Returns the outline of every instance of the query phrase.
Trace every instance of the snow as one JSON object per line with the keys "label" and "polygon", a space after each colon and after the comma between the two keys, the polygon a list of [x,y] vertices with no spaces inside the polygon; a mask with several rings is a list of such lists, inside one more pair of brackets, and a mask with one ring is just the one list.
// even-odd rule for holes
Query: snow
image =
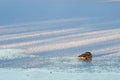
{"label": "snow", "polygon": [[[94,18],[90,18],[86,20],[84,19],[77,19],[73,18],[75,19],[66,19],[54,21],[48,21],[44,22],[27,24],[23,25],[7,25],[4,27],[0,27],[1,32],[0,33],[0,80],[5,80],[9,79],[14,80],[89,80],[118,80],[120,77],[120,63],[119,65],[120,59],[120,29],[120,25],[119,21],[113,22],[112,21],[105,22],[98,22],[98,24],[94,23]],[[92,52],[93,56],[93,58],[91,62],[86,62],[80,61],[78,57],[77,56],[87,51],[88,51]],[[110,24],[115,24],[119,26],[112,25]],[[81,25],[82,21],[84,25]],[[90,23],[88,22],[93,22],[89,25]],[[13,30],[14,31],[9,31],[9,30]]]}
{"label": "snow", "polygon": [[[21,49],[0,49],[0,59],[11,59],[21,57],[25,54],[22,54],[26,52],[25,51]],[[17,54],[16,55],[16,53],[17,53]]]}
{"label": "snow", "polygon": [[100,80],[119,80],[120,73],[113,73],[115,72],[111,73],[76,73],[60,72],[51,72],[47,70],[43,70],[42,68],[42,70],[38,69],[29,69],[25,70],[21,69],[0,69],[0,75],[1,73],[0,80],[12,79],[13,80],[22,80],[20,79],[25,80],[74,80],[72,79],[77,80],[97,80],[95,79]]}

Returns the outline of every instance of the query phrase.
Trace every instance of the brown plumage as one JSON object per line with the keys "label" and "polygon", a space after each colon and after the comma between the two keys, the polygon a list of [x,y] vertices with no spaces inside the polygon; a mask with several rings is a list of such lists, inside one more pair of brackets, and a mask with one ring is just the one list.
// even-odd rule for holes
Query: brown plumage
{"label": "brown plumage", "polygon": [[86,52],[82,54],[77,57],[80,57],[80,60],[87,61],[91,61],[92,59],[92,53],[90,52]]}

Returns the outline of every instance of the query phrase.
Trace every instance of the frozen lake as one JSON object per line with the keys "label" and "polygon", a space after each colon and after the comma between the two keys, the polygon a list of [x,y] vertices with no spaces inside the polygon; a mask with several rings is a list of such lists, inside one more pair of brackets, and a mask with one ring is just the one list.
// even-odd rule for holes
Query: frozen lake
{"label": "frozen lake", "polygon": [[[26,0],[26,1],[22,0],[18,1],[12,0],[10,2],[6,0],[1,0],[0,3],[0,80],[9,80],[7,79],[14,80],[119,80],[120,78],[120,22],[120,18],[119,13],[120,5],[119,0],[110,0],[100,1],[94,0],[90,1],[72,0],[68,1],[58,0],[53,0],[52,2],[48,1],[30,1]],[[79,60],[78,56],[87,51],[92,52],[93,58],[91,62],[86,62]]]}
{"label": "frozen lake", "polygon": [[[41,80],[74,80],[80,80],[78,79],[87,80],[92,80],[96,79],[101,80],[107,79],[110,80],[119,79],[120,73],[120,63],[119,65],[120,59],[120,34],[119,21],[117,22],[112,21],[103,23],[104,22],[100,22],[96,24],[88,23],[81,26],[81,22],[87,21],[89,22],[89,20],[94,23],[94,19],[85,20],[77,19],[66,19],[64,20],[52,21],[48,21],[39,23],[35,23],[22,25],[13,25],[1,27],[0,46],[0,74],[1,74],[0,78],[1,80],[5,80],[9,78],[13,80]],[[86,62],[80,61],[78,57],[76,57],[86,51],[91,51],[93,54],[93,58],[91,62]],[[49,29],[48,25],[52,27]],[[71,25],[75,27],[73,27],[69,26]],[[45,26],[43,27],[38,27],[40,26]],[[66,27],[61,27],[61,26],[65,26]],[[105,27],[100,27],[100,26],[104,26]],[[97,19],[95,18],[95,20],[99,20]],[[117,25],[112,25],[115,24]],[[13,30],[15,31],[10,31]]]}
{"label": "frozen lake", "polygon": [[52,80],[50,79],[55,80],[74,80],[72,79],[76,80],[80,80],[78,79],[83,80],[89,80],[87,79],[91,80],[95,80],[95,79],[99,80],[103,79],[101,80],[106,80],[106,79],[110,80],[119,79],[120,73],[113,73],[115,72],[111,73],[110,72],[108,73],[77,73],[69,72],[71,73],[65,72],[51,72],[47,70],[35,69],[23,69],[25,70],[19,69],[0,69],[0,74],[2,74],[0,77],[1,80],[5,80],[9,78],[13,80],[22,80],[20,79],[25,80],[42,80],[40,79],[44,80],[42,79],[47,80]]}
{"label": "frozen lake", "polygon": [[9,78],[13,80],[32,80],[41,80],[39,79],[46,80],[80,80],[78,79],[87,80],[95,80],[93,79],[102,80],[100,79],[104,80],[108,79],[109,80],[119,79],[120,77],[120,64],[117,64],[120,62],[120,58],[119,57],[109,58],[102,58],[100,59],[96,58],[94,59],[90,62],[84,62],[80,61],[77,57],[28,57],[24,58],[20,58],[18,59],[8,60],[2,61],[2,64],[0,66],[0,74],[1,74],[0,78],[1,80],[5,80]]}

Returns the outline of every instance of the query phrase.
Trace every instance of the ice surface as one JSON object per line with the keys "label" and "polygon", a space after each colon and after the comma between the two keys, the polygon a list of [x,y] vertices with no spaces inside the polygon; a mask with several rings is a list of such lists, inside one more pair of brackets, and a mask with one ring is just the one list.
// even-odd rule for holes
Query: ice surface
{"label": "ice surface", "polygon": [[25,80],[97,80],[95,79],[100,80],[119,80],[120,73],[113,73],[115,72],[109,73],[76,73],[68,72],[70,73],[66,72],[53,72],[48,70],[42,69],[25,69],[27,70],[23,69],[0,69],[0,75],[1,73],[0,80],[5,80],[9,78],[9,79],[16,80],[22,80],[20,79]]}
{"label": "ice surface", "polygon": [[[96,26],[98,27],[80,27],[78,22],[77,25],[78,27],[74,28],[68,27],[61,29],[61,25],[56,29],[52,28],[50,31],[48,27],[44,30],[40,30],[42,29],[37,27],[45,24],[37,24],[37,26],[33,26],[36,24],[17,27],[9,27],[9,29],[14,29],[17,31],[13,32],[8,32],[8,28],[0,28],[5,30],[3,30],[4,33],[1,32],[0,41],[0,80],[5,80],[9,79],[14,80],[119,80],[120,78],[120,63],[119,65],[120,59],[120,31],[119,33],[120,29],[119,27],[107,27],[99,28],[97,24]],[[78,57],[77,56],[86,51],[91,51],[93,54],[93,58],[91,62],[86,62],[80,61]],[[69,22],[67,23],[62,24],[62,26],[69,25],[71,24]],[[46,23],[52,25],[53,27],[53,23]],[[55,23],[57,26],[61,23]],[[29,29],[30,26],[33,29]]]}
{"label": "ice surface", "polygon": [[[26,24],[16,25],[0,26],[0,80],[5,80],[9,79],[14,80],[97,80],[119,80],[120,78],[120,63],[119,65],[120,59],[120,26],[120,22],[118,21],[111,21],[103,22],[106,20],[99,18],[89,18],[85,19],[81,18],[79,19],[73,18],[71,19],[65,19],[49,21],[43,21],[45,22]],[[93,57],[92,61],[88,62],[80,61],[78,57],[77,56],[87,51],[88,51],[92,52],[93,56]]]}
{"label": "ice surface", "polygon": [[19,57],[23,57],[25,55],[25,51],[21,49],[0,49],[0,59],[13,59],[17,57],[18,58]]}

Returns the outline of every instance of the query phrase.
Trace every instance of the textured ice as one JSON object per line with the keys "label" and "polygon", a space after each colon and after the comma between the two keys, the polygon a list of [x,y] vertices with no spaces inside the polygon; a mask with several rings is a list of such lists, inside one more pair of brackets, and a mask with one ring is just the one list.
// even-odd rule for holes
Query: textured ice
{"label": "textured ice", "polygon": [[25,51],[21,49],[0,49],[0,59],[4,59],[3,60],[7,59],[11,59],[15,58],[22,57],[25,55]]}
{"label": "textured ice", "polygon": [[16,80],[22,80],[20,79],[25,80],[74,80],[72,79],[77,80],[97,80],[95,79],[100,80],[112,80],[116,79],[114,80],[119,80],[120,73],[113,73],[115,72],[109,73],[111,72],[103,73],[81,73],[65,72],[54,72],[44,69],[0,69],[0,74],[2,74],[0,77],[1,80],[5,80],[9,78],[9,79]]}
{"label": "textured ice", "polygon": [[120,73],[120,64],[118,64],[120,60],[119,57],[109,58],[100,58],[102,59],[95,58],[91,61],[89,62],[85,62],[78,59],[80,58],[76,57],[42,57],[38,56],[36,57],[30,56],[32,57],[27,57],[7,60],[1,60],[1,62],[0,67],[3,68],[16,68],[29,69],[33,68],[44,69],[49,70],[55,72],[66,72],[81,73],[85,72],[92,73],[90,72],[96,73],[100,73],[113,72]]}
{"label": "textured ice", "polygon": [[[0,75],[0,80],[5,80],[10,78],[12,80],[89,80],[118,80],[120,75],[120,63],[119,65],[120,59],[120,29],[120,25],[119,21],[115,22],[116,21],[101,22],[96,18],[85,19],[81,18],[83,19],[66,19],[54,21],[48,21],[39,23],[35,23],[22,25],[11,25],[0,27]],[[93,56],[93,57],[92,61],[88,62],[80,61],[78,57],[77,56],[87,51],[88,51],[92,52]],[[94,23],[97,19],[98,23]],[[115,23],[117,25],[111,25]]]}

